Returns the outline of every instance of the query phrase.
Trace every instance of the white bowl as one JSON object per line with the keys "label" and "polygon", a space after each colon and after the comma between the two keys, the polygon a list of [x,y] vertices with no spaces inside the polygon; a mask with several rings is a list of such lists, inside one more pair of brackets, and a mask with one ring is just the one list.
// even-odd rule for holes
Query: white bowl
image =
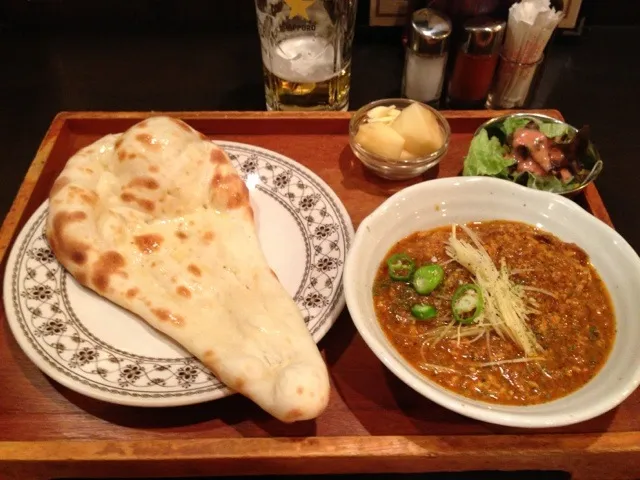
{"label": "white bowl", "polygon": [[[414,390],[440,405],[463,415],[487,422],[509,426],[535,428],[563,426],[588,420],[604,413],[617,406],[637,388],[640,382],[640,259],[631,247],[618,233],[571,201],[561,196],[538,191],[498,179],[478,177],[455,177],[424,182],[402,190],[391,197],[361,223],[348,256],[343,277],[347,306],[358,331],[374,353],[393,373]],[[454,393],[427,379],[411,367],[397,352],[387,339],[375,316],[371,292],[376,271],[387,252],[396,242],[413,232],[451,224],[493,219],[519,221],[538,226],[565,241],[576,243],[585,250],[610,292],[616,315],[617,333],[612,352],[600,372],[586,385],[570,395],[548,403],[530,406],[504,406],[476,401]]]}

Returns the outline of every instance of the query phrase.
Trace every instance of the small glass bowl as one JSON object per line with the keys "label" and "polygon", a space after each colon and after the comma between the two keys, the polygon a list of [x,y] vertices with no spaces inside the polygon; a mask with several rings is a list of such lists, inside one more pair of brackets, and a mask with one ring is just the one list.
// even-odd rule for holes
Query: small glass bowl
{"label": "small glass bowl", "polygon": [[[365,166],[380,177],[392,180],[402,180],[417,177],[438,164],[447,151],[451,134],[449,124],[442,114],[428,105],[408,99],[394,98],[375,101],[364,106],[354,113],[349,124],[349,140],[352,151]],[[378,106],[394,106],[401,111],[413,103],[418,103],[425,108],[433,112],[437,119],[444,136],[444,142],[441,148],[429,155],[410,160],[395,160],[375,154],[367,150],[354,140],[360,125],[364,122],[369,111]]]}

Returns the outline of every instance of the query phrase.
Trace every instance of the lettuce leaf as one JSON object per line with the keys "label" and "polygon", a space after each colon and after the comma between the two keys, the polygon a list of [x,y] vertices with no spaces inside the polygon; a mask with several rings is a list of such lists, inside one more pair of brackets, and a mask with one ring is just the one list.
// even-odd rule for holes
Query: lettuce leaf
{"label": "lettuce leaf", "polygon": [[545,123],[539,123],[539,129],[546,137],[551,138],[560,137],[566,134],[569,134],[571,128],[568,124]]}
{"label": "lettuce leaf", "polygon": [[509,117],[499,127],[507,138],[508,137],[513,134],[517,129],[522,128],[531,122],[535,122],[542,133],[549,138],[563,137],[561,136],[571,133],[571,127],[564,123],[559,124],[553,123],[544,123],[538,119],[526,117]]}
{"label": "lettuce leaf", "polygon": [[572,189],[580,183],[574,179],[566,183],[564,183],[554,175],[544,176],[544,177],[535,175],[529,172],[523,172],[512,175],[514,182],[515,182],[533,189],[556,193],[562,193]]}
{"label": "lettuce leaf", "polygon": [[514,133],[517,129],[522,128],[528,124],[534,119],[523,117],[509,117],[501,124],[500,128],[504,133],[507,138]]}
{"label": "lettuce leaf", "polygon": [[467,155],[464,160],[463,176],[496,176],[502,178],[507,178],[509,173],[508,168],[517,161],[513,158],[504,157],[507,150],[496,137],[489,138],[487,131],[484,128],[480,133],[473,138]]}

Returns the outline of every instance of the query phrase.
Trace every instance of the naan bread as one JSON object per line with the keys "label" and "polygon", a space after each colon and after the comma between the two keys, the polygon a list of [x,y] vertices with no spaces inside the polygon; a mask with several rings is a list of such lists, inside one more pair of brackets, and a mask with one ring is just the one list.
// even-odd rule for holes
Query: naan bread
{"label": "naan bread", "polygon": [[285,422],[315,418],[325,409],[328,400],[329,388],[327,369],[296,305],[267,264],[257,237],[248,191],[223,150],[180,120],[166,117],[154,117],[137,124],[124,133],[109,135],[81,150],[70,159],[51,189],[47,236],[58,261],[83,285],[139,316],[158,330],[172,338],[198,358],[226,385],[250,398],[272,415]]}

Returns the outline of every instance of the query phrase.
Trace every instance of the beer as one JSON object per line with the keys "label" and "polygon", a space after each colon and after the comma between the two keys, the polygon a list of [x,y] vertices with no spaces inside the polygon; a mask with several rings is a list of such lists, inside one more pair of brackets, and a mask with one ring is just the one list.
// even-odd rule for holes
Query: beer
{"label": "beer", "polygon": [[267,106],[267,110],[335,110],[348,110],[351,69],[350,61],[341,66],[340,52],[335,52],[333,45],[321,37],[307,36],[298,36],[281,41],[265,55],[263,50],[263,67]]}

